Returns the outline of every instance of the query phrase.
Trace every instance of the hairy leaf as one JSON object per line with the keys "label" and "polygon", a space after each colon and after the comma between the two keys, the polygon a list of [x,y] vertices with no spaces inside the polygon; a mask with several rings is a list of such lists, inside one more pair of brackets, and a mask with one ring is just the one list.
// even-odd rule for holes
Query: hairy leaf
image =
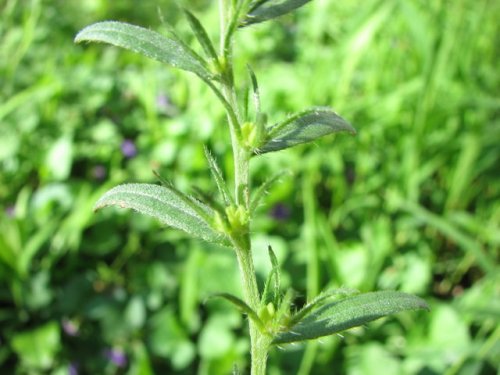
{"label": "hairy leaf", "polygon": [[192,72],[205,79],[209,79],[211,75],[206,66],[204,61],[193,51],[183,43],[178,40],[164,36],[156,32],[137,26],[125,23],[113,21],[104,21],[87,26],[78,33],[75,38],[75,42],[103,42],[136,52],[148,57],[180,69]]}
{"label": "hairy leaf", "polygon": [[286,171],[281,171],[268,179],[257,188],[254,194],[251,199],[250,206],[250,213],[256,210],[262,198],[267,194],[269,189],[283,176],[290,173]]}
{"label": "hairy leaf", "polygon": [[256,325],[264,332],[264,325],[262,321],[259,317],[257,313],[247,304],[241,299],[229,293],[217,293],[211,297],[219,297],[227,300],[247,314],[250,319],[253,320]]}
{"label": "hairy leaf", "polygon": [[294,314],[290,321],[293,326],[302,320],[310,313],[328,300],[332,301],[332,298],[339,298],[358,293],[356,290],[347,288],[342,288],[333,290],[325,291],[320,294],[301,308],[298,312]]}
{"label": "hairy leaf", "polygon": [[203,26],[199,20],[188,10],[184,8],[184,12],[187,18],[191,28],[193,31],[198,41],[202,47],[208,57],[213,59],[216,61],[218,58],[217,54],[208,34]]}
{"label": "hairy leaf", "polygon": [[298,323],[292,326],[285,332],[279,333],[272,343],[279,344],[288,343],[312,339],[332,334],[373,321],[379,318],[407,310],[428,309],[428,306],[425,301],[418,297],[401,292],[389,291],[380,291],[378,292],[366,293],[350,297],[324,305],[311,313]]}
{"label": "hairy leaf", "polygon": [[[268,246],[268,252],[272,266],[272,268],[266,280],[263,292],[262,291],[261,304],[266,305],[267,303],[272,301],[274,305],[278,305],[279,300],[280,286],[281,281],[279,262],[271,246]],[[273,297],[271,300],[271,294],[272,293]],[[270,284],[274,281],[273,285]]]}
{"label": "hairy leaf", "polygon": [[268,140],[256,150],[256,154],[282,150],[300,144],[310,142],[326,135],[344,131],[354,134],[356,133],[355,129],[345,120],[334,112],[328,109],[320,108],[314,108],[298,113],[275,125],[268,129]]}
{"label": "hairy leaf", "polygon": [[244,27],[249,25],[258,23],[273,19],[281,16],[291,12],[296,9],[313,0],[277,0],[275,1],[257,1],[251,8],[249,12],[239,27]]}
{"label": "hairy leaf", "polygon": [[212,229],[205,218],[214,216],[212,210],[201,203],[186,196],[181,196],[179,192],[164,186],[148,184],[124,184],[116,187],[110,190],[99,199],[94,208],[96,210],[100,209],[107,206],[118,206],[122,208],[130,208],[146,215],[154,217],[164,224],[183,231],[195,237],[211,242],[226,246],[228,245],[227,239],[221,234]]}
{"label": "hairy leaf", "polygon": [[225,180],[224,179],[221,171],[216,161],[209,151],[207,147],[204,148],[206,158],[208,162],[210,170],[215,181],[218,189],[223,199],[226,206],[233,205],[235,204]]}

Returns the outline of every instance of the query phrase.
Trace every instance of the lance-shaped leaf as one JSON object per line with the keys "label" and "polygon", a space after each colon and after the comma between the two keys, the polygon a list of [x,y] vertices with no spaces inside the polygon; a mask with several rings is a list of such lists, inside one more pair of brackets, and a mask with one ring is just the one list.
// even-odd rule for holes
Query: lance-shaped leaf
{"label": "lance-shaped leaf", "polygon": [[263,323],[256,312],[241,299],[231,294],[227,293],[217,293],[210,297],[215,298],[221,298],[225,299],[230,302],[245,313],[246,313],[251,320],[257,325],[261,332],[265,332],[265,328]]}
{"label": "lance-shaped leaf", "polygon": [[287,171],[281,171],[268,179],[257,188],[251,199],[249,209],[252,214],[257,208],[260,202],[265,195],[273,185],[275,183],[283,176],[291,173]]}
{"label": "lance-shaped leaf", "polygon": [[285,332],[278,334],[272,342],[276,344],[288,343],[312,339],[333,334],[354,327],[359,326],[382,317],[408,310],[425,309],[429,309],[425,301],[418,297],[401,292],[389,291],[380,291],[378,292],[366,293],[350,297],[324,305],[308,315],[298,323],[292,326]]}
{"label": "lance-shaped leaf", "polygon": [[205,29],[199,20],[188,10],[184,8],[184,12],[187,18],[191,28],[200,44],[208,57],[213,59],[217,62],[218,57],[214,47]]}
{"label": "lance-shaped leaf", "polygon": [[192,72],[205,79],[210,79],[211,75],[202,58],[200,57],[185,44],[178,40],[164,36],[154,31],[137,26],[125,23],[113,21],[104,21],[87,26],[78,33],[75,38],[75,42],[101,42],[106,43],[139,53],[145,56],[170,65],[180,69]]}
{"label": "lance-shaped leaf", "polygon": [[[277,306],[279,303],[280,283],[281,285],[280,274],[280,269],[279,265],[278,260],[271,246],[268,246],[268,252],[272,266],[271,270],[267,277],[261,299],[261,304],[265,305],[270,302]],[[272,292],[272,298],[270,297]],[[273,285],[270,284],[273,282]]]}
{"label": "lance-shaped leaf", "polygon": [[262,22],[276,18],[291,12],[296,9],[313,0],[276,0],[274,1],[259,1],[254,4],[247,15],[244,19],[240,26],[241,27],[247,26],[253,24]]}
{"label": "lance-shaped leaf", "polygon": [[212,229],[206,218],[214,217],[214,214],[210,208],[195,200],[183,195],[179,192],[164,186],[149,184],[124,184],[116,187],[110,190],[101,197],[97,202],[94,209],[97,210],[107,206],[118,206],[122,208],[130,208],[146,215],[154,217],[164,224],[183,231],[195,237],[211,242],[226,246],[228,245],[228,239],[220,233]]}
{"label": "lance-shaped leaf", "polygon": [[267,134],[267,141],[256,150],[256,154],[282,150],[299,144],[310,142],[326,135],[344,131],[353,134],[357,132],[348,122],[331,110],[323,108],[314,108],[298,113],[275,125],[268,129]]}
{"label": "lance-shaped leaf", "polygon": [[209,151],[207,147],[204,148],[206,158],[208,162],[210,170],[215,181],[218,189],[223,199],[226,206],[234,205],[235,204],[225,180],[224,179],[221,171],[216,161]]}

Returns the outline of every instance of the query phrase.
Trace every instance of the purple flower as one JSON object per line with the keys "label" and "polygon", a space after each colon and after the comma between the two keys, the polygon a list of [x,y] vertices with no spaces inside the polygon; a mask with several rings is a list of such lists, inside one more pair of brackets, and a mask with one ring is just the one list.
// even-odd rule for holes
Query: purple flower
{"label": "purple flower", "polygon": [[122,143],[121,146],[121,150],[123,155],[127,158],[133,158],[137,153],[136,145],[133,141],[129,139],[125,139]]}
{"label": "purple flower", "polygon": [[95,179],[100,181],[104,179],[106,176],[107,171],[105,166],[101,165],[97,165],[93,167],[92,174],[94,178]]}
{"label": "purple flower", "polygon": [[5,214],[10,218],[14,218],[15,214],[15,206],[11,205],[5,208]]}
{"label": "purple flower", "polygon": [[286,205],[282,203],[278,203],[272,208],[270,212],[270,216],[276,220],[280,221],[284,221],[290,217],[290,209]]}
{"label": "purple flower", "polygon": [[74,362],[70,363],[70,364],[68,368],[68,375],[78,375],[78,365]]}
{"label": "purple flower", "polygon": [[169,96],[164,93],[161,92],[157,95],[156,100],[156,106],[159,113],[166,115],[175,115],[176,111],[176,107],[173,104]]}
{"label": "purple flower", "polygon": [[127,363],[127,358],[125,352],[121,349],[117,348],[113,348],[105,351],[105,354],[104,352],[106,358],[113,363],[118,367],[125,367]]}
{"label": "purple flower", "polygon": [[66,319],[63,319],[61,324],[64,332],[69,336],[76,336],[78,335],[79,327],[74,322],[70,320],[65,318]]}

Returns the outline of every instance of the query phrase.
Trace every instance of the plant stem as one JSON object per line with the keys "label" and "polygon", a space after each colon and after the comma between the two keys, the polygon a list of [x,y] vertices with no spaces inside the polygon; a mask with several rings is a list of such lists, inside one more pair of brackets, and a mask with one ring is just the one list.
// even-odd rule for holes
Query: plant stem
{"label": "plant stem", "polygon": [[[243,291],[245,302],[253,309],[258,312],[260,303],[259,292],[258,292],[252,256],[250,247],[249,249],[238,248],[236,251],[243,287]],[[267,354],[271,340],[272,339],[260,331],[254,322],[250,319],[248,319],[249,327],[251,350],[251,375],[265,375],[266,371]]]}
{"label": "plant stem", "polygon": [[[234,162],[234,175],[235,201],[237,205],[242,206],[249,212],[249,192],[250,186],[249,167],[250,153],[243,144],[240,130],[242,121],[239,111],[234,79],[231,36],[232,30],[228,30],[227,24],[236,22],[239,17],[238,11],[229,5],[228,0],[219,0],[220,22],[220,53],[223,58],[224,66],[222,85],[222,91],[224,98],[229,105],[227,109],[231,136],[231,140]],[[253,261],[250,237],[250,219],[239,238],[233,238],[233,242],[241,276],[244,300],[254,311],[259,312],[260,304],[260,298]],[[252,320],[248,318],[251,350],[251,375],[265,375],[268,349],[272,339],[261,331]]]}

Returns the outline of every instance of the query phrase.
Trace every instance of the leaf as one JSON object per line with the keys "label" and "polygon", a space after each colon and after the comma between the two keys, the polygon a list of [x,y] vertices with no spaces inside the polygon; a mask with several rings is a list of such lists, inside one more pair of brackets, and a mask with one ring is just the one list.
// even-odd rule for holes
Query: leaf
{"label": "leaf", "polygon": [[285,332],[278,334],[273,341],[274,344],[279,344],[288,343],[312,339],[333,334],[354,327],[359,326],[382,317],[408,310],[424,309],[428,309],[427,303],[419,297],[400,292],[390,291],[380,291],[378,292],[366,293],[350,297],[324,305],[307,316],[298,323],[292,326]]}
{"label": "leaf", "polygon": [[207,218],[212,217],[214,213],[210,208],[195,200],[184,195],[177,191],[166,186],[162,186],[149,184],[124,184],[111,189],[100,198],[95,205],[94,210],[98,210],[104,207],[113,205],[123,208],[130,208],[146,215],[154,217],[164,224],[183,231],[197,238],[225,246],[229,243],[226,237],[211,228]]}
{"label": "leaf", "polygon": [[205,29],[199,20],[187,9],[183,9],[184,12],[187,18],[191,28],[195,35],[198,41],[209,58],[213,58],[216,62],[218,59],[217,53]]}
{"label": "leaf", "polygon": [[106,43],[139,53],[145,56],[170,65],[180,69],[192,72],[204,79],[210,79],[211,75],[204,61],[193,51],[182,42],[175,39],[166,37],[156,32],[137,26],[125,23],[113,21],[104,21],[87,26],[78,33],[75,38],[75,42],[78,43],[86,41],[91,42],[101,42]]}
{"label": "leaf", "polygon": [[354,134],[356,133],[355,129],[345,120],[334,112],[328,109],[322,108],[316,108],[303,111],[292,116],[282,122],[275,125],[268,129],[268,141],[255,151],[257,154],[281,150],[287,148],[300,144],[310,142],[326,135],[344,131]]}
{"label": "leaf", "polygon": [[221,171],[216,161],[209,151],[207,147],[204,148],[206,158],[208,162],[210,170],[215,181],[220,194],[221,194],[223,199],[226,206],[234,205],[235,203],[231,195],[226,183],[224,179]]}
{"label": "leaf", "polygon": [[212,298],[217,298],[217,297],[225,299],[243,311],[259,328],[262,332],[266,331],[263,323],[256,312],[247,304],[241,299],[231,294],[227,293],[217,293],[212,296]]}
{"label": "leaf", "polygon": [[346,288],[340,288],[342,289],[337,289],[323,292],[316,297],[311,301],[305,305],[295,314],[293,316],[290,321],[293,326],[302,320],[310,313],[316,308],[325,302],[325,301],[334,297],[345,296],[355,294],[358,292],[352,289]]}
{"label": "leaf", "polygon": [[296,9],[313,0],[287,0],[283,1],[259,1],[252,7],[247,15],[239,27],[244,27],[253,24],[259,23],[276,18],[291,12]]}
{"label": "leaf", "polygon": [[[266,305],[271,300],[270,295],[272,291],[273,294],[273,304],[277,306],[279,301],[278,301],[280,290],[280,269],[278,260],[271,246],[268,246],[268,252],[272,266],[272,268],[267,277],[262,295],[261,302],[262,305]],[[274,280],[274,284],[271,288],[271,284]]]}
{"label": "leaf", "polygon": [[287,171],[281,171],[274,175],[268,179],[258,187],[253,196],[251,200],[249,208],[252,213],[256,210],[261,200],[275,182],[277,182],[282,176],[286,174],[291,174]]}
{"label": "leaf", "polygon": [[252,84],[253,96],[254,108],[256,115],[260,114],[261,110],[260,94],[259,89],[258,82],[255,74],[253,70],[250,65],[247,65],[247,69],[249,73],[250,79]]}

